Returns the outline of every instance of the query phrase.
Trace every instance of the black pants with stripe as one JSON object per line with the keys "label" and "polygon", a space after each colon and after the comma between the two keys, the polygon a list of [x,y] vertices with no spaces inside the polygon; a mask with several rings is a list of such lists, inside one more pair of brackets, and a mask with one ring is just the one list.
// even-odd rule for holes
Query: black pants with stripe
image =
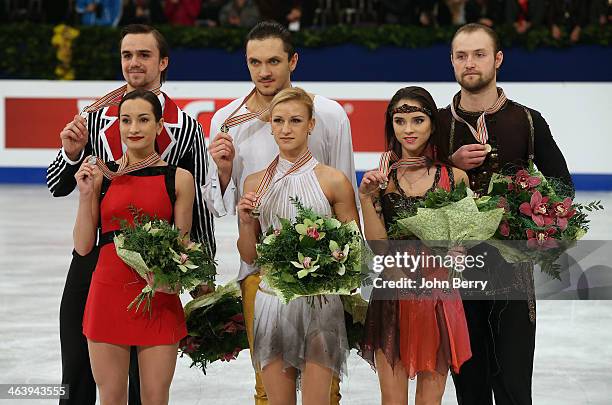
{"label": "black pants with stripe", "polygon": [[530,321],[527,301],[511,300],[484,301],[464,300],[463,303],[469,331],[472,356],[461,368],[459,374],[452,374],[459,405],[493,405],[493,395],[496,405],[532,405],[532,380],[536,325]]}
{"label": "black pants with stripe", "polygon": [[[62,366],[62,384],[69,384],[69,398],[60,400],[60,405],[95,405],[96,399],[96,387],[91,369],[87,341],[82,330],[83,315],[93,272],[97,262],[99,249],[95,247],[86,257],[74,252],[63,293],[60,308],[60,335]],[[132,347],[130,359],[129,384],[129,405],[140,405],[140,388],[136,347]]]}

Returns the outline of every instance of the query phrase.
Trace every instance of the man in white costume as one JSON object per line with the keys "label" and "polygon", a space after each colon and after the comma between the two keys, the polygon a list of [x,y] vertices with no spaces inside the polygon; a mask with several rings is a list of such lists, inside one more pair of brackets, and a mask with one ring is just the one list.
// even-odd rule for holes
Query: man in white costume
{"label": "man in white costume", "polygon": [[[297,66],[298,56],[292,45],[290,34],[285,27],[275,22],[261,22],[253,28],[246,38],[246,58],[250,74],[255,87],[248,95],[235,100],[215,113],[211,121],[210,133],[218,132],[208,147],[212,158],[209,162],[209,171],[204,190],[204,196],[209,210],[217,217],[236,214],[236,206],[242,194],[244,180],[250,174],[265,169],[278,153],[278,148],[271,133],[268,106],[273,97],[280,91],[291,86],[290,76]],[[338,103],[319,95],[312,95],[314,102],[314,115],[316,123],[309,140],[309,149],[319,162],[336,168],[344,172],[357,191],[350,125],[346,112]],[[244,314],[251,348],[255,296],[260,280],[257,269],[241,261],[239,275],[243,296]],[[268,404],[260,375],[256,373],[255,405]],[[338,404],[340,399],[338,378],[334,378],[331,389],[330,404]]]}

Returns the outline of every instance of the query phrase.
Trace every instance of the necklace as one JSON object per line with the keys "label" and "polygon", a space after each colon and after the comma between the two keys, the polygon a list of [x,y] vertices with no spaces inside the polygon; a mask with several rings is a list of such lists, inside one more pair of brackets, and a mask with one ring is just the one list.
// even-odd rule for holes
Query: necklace
{"label": "necklace", "polygon": [[[425,166],[424,170],[425,169],[423,173],[416,178],[415,180],[409,181],[406,175],[409,171],[410,170],[404,170],[399,179],[398,180],[398,184],[400,180],[400,179],[404,179],[408,190],[412,190],[414,185],[424,178],[425,176],[429,174],[429,168]],[[398,185],[396,186],[401,187],[399,183]]]}

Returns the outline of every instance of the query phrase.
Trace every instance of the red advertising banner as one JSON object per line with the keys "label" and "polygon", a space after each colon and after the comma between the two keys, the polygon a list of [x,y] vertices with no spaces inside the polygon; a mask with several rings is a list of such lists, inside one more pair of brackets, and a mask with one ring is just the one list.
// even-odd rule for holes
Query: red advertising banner
{"label": "red advertising banner", "polygon": [[[78,112],[79,99],[75,98],[5,98],[5,148],[56,148],[60,146],[59,133],[64,127]],[[386,107],[386,101],[376,100],[337,100],[343,107],[347,113],[351,123],[354,151],[359,152],[369,152],[382,151],[384,147],[384,115]],[[232,101],[228,99],[174,99],[178,106],[200,121],[207,137],[210,133],[210,120],[215,111]]]}

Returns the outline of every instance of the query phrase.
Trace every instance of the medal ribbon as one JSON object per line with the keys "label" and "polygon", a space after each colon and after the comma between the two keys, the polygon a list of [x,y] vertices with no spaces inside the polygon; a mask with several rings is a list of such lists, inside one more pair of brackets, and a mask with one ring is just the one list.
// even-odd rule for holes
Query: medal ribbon
{"label": "medal ribbon", "polygon": [[[90,159],[95,159],[95,164],[101,171],[106,178],[110,180],[125,174],[151,166],[155,164],[160,160],[160,156],[155,151],[144,159],[134,164],[128,164],[128,158],[125,153],[118,161],[119,167],[116,172],[110,170],[104,162],[100,158],[92,156]],[[89,160],[88,163],[93,164]]]}
{"label": "medal ribbon", "polygon": [[477,120],[477,127],[476,129],[457,114],[455,106],[459,101],[460,93],[457,93],[453,98],[451,105],[451,112],[454,118],[458,121],[466,124],[474,137],[480,144],[485,145],[488,141],[488,131],[486,126],[485,117],[488,114],[493,114],[499,111],[506,102],[507,99],[502,89],[498,87],[499,97],[492,107],[482,112],[482,113]]}
{"label": "medal ribbon", "polygon": [[[388,177],[389,173],[393,170],[402,167],[422,167],[427,166],[429,160],[426,156],[404,158],[399,160],[397,156],[393,151],[387,151],[383,153],[382,152],[379,164],[379,169],[384,175]],[[392,160],[396,161],[392,165],[389,164]]]}
{"label": "medal ribbon", "polygon": [[[108,106],[115,105],[119,105],[121,98],[127,90],[127,84],[126,84],[97,99],[93,104],[85,107],[81,112],[80,115],[85,117],[87,113],[94,112]],[[161,85],[151,90],[155,95],[161,94]]]}
{"label": "medal ribbon", "polygon": [[[265,173],[256,190],[257,198],[255,205],[255,210],[259,207],[261,200],[272,184],[272,180],[276,172],[276,169],[281,155],[278,155],[270,164],[267,168]],[[292,173],[295,172],[305,165],[311,160],[312,156],[310,151],[306,149],[306,152],[296,159],[296,160],[285,174],[277,180],[275,183],[281,180]]]}
{"label": "medal ribbon", "polygon": [[257,112],[250,112],[235,116],[235,115],[246,103],[255,93],[256,89],[254,88],[245,98],[239,106],[230,115],[224,122],[219,130],[224,133],[228,133],[230,128],[260,117],[264,114],[269,111],[269,106]]}

